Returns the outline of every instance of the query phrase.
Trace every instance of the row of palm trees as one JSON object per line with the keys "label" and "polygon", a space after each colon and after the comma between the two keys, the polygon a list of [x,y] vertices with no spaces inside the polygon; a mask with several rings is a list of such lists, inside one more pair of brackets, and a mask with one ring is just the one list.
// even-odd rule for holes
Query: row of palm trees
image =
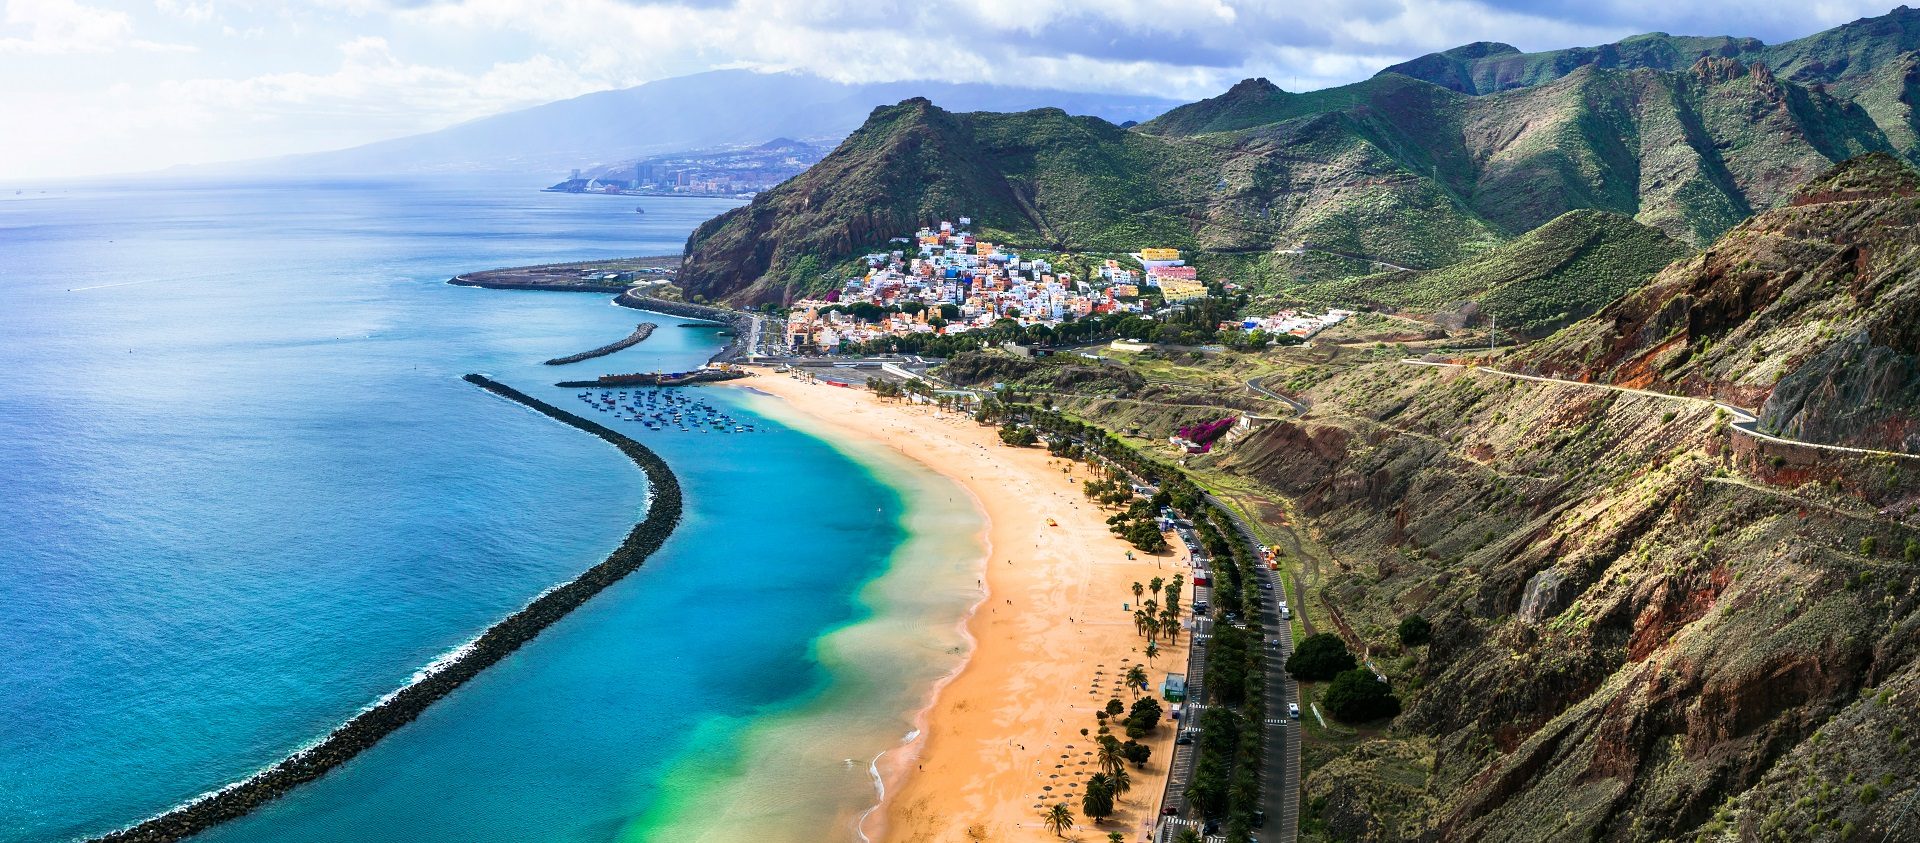
{"label": "row of palm trees", "polygon": [[[1132,591],[1139,605],[1133,616],[1137,634],[1145,636],[1148,640],[1146,651],[1149,664],[1159,651],[1157,640],[1163,633],[1170,642],[1176,641],[1180,627],[1180,596],[1184,586],[1184,577],[1176,574],[1170,583],[1155,576],[1146,587],[1137,581],[1132,584]],[[1142,598],[1149,590],[1155,595],[1151,598]],[[1163,607],[1158,597],[1166,599]]]}

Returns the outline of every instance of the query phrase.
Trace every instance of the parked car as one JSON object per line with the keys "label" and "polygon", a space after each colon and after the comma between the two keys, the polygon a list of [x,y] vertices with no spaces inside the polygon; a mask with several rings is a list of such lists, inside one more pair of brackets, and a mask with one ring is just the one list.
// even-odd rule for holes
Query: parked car
{"label": "parked car", "polygon": [[1266,817],[1264,811],[1254,811],[1252,815],[1252,826],[1255,828],[1263,828]]}
{"label": "parked car", "polygon": [[1300,719],[1300,710],[1297,703],[1288,703],[1288,715],[1290,719]]}

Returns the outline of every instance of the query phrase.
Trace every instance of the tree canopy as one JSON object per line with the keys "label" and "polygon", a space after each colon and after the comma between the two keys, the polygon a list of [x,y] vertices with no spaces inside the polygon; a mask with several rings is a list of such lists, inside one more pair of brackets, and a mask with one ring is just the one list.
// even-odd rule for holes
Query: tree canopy
{"label": "tree canopy", "polygon": [[1286,670],[1298,680],[1307,681],[1319,681],[1333,678],[1342,672],[1353,670],[1358,664],[1341,638],[1333,633],[1318,633],[1303,640],[1287,660]]}
{"label": "tree canopy", "polygon": [[1389,685],[1365,669],[1354,669],[1339,673],[1322,698],[1330,714],[1340,720],[1351,723],[1359,723],[1397,716],[1401,710],[1400,700],[1392,694]]}

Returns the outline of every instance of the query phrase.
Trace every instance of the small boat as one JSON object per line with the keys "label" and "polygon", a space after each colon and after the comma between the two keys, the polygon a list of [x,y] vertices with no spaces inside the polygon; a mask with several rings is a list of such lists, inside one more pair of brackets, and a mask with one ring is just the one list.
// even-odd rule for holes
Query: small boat
{"label": "small boat", "polygon": [[646,213],[643,207],[636,207],[635,210],[636,213],[642,214]]}
{"label": "small boat", "polygon": [[1047,520],[1047,525],[1050,527],[1057,527],[1058,525],[1055,519],[1049,518]]}

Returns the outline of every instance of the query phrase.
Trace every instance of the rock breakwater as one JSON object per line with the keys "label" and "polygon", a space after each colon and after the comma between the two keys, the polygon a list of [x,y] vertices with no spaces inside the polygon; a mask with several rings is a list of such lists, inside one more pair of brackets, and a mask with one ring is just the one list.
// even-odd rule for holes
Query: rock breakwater
{"label": "rock breakwater", "polygon": [[611,354],[637,344],[647,339],[658,326],[650,322],[643,322],[628,336],[618,341],[576,354],[544,361],[545,365],[564,365]]}
{"label": "rock breakwater", "polygon": [[628,290],[616,296],[615,303],[621,306],[676,316],[700,319],[726,324],[732,329],[734,336],[727,347],[710,358],[710,362],[732,362],[745,356],[747,339],[752,334],[754,317],[747,313],[719,307],[656,298]]}
{"label": "rock breakwater", "polygon": [[93,839],[99,843],[159,843],[184,839],[215,825],[239,817],[342,764],[414,719],[435,702],[511,653],[601,591],[637,569],[669,537],[681,518],[684,498],[676,477],[665,461],[641,443],[604,426],[569,413],[480,374],[468,374],[464,380],[612,444],[643,470],[651,487],[647,514],[608,557],[576,578],[543,593],[465,645],[427,667],[411,683],[376,702],[314,744],[253,775],[129,827]]}

